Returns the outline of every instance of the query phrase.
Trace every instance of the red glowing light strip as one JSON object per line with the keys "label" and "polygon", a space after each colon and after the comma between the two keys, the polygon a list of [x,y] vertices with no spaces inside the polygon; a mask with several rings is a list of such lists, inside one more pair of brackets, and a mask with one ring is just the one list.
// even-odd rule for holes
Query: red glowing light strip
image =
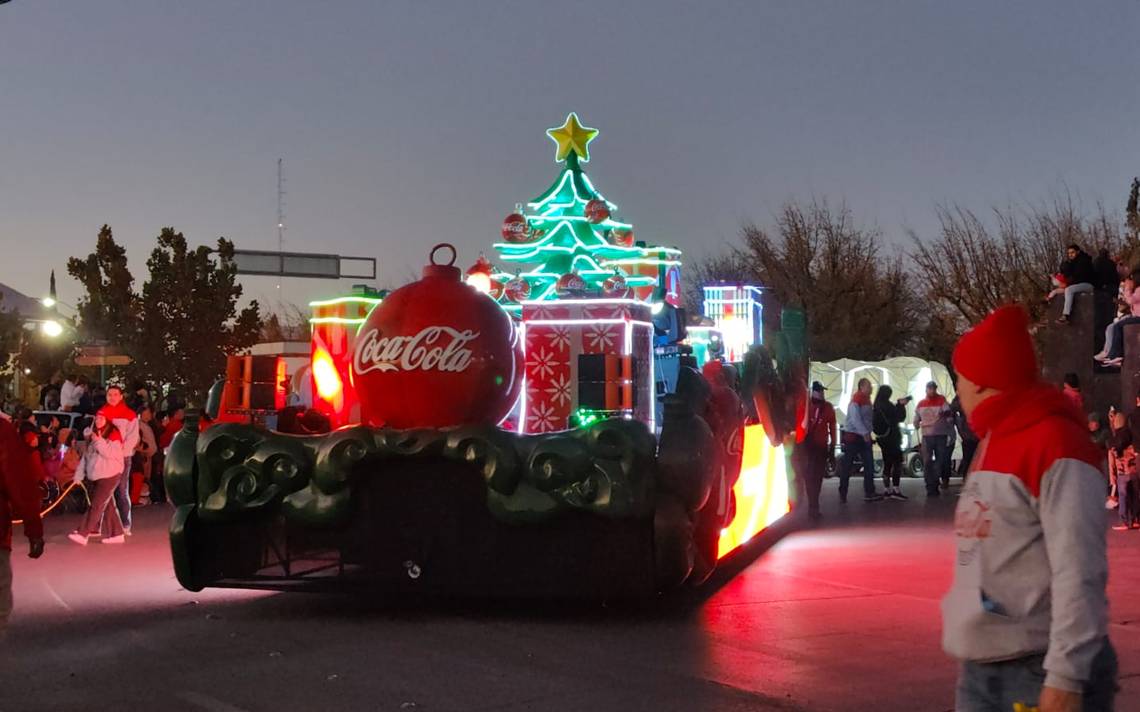
{"label": "red glowing light strip", "polygon": [[773,447],[761,425],[745,426],[742,464],[739,478],[733,487],[736,503],[735,518],[722,530],[718,547],[718,559],[724,558],[790,511],[788,496],[788,483],[784,447]]}

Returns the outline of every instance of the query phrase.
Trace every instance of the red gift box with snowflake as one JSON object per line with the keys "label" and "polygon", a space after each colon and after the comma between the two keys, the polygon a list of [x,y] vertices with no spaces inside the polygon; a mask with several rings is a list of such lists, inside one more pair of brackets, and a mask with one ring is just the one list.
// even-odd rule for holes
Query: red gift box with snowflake
{"label": "red gift box with snowflake", "polygon": [[569,429],[572,415],[580,408],[603,412],[607,416],[630,417],[654,427],[653,329],[649,305],[630,299],[561,299],[523,304],[522,320],[526,365],[526,378],[519,427],[519,432],[538,433]]}

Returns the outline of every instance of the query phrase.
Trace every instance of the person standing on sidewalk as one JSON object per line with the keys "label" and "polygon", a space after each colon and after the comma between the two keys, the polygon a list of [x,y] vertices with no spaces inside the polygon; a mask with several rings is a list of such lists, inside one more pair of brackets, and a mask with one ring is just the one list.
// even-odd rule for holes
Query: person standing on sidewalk
{"label": "person standing on sidewalk", "polygon": [[44,551],[43,528],[39,509],[41,502],[41,490],[29,460],[31,456],[16,428],[10,421],[0,419],[0,638],[3,637],[13,606],[12,585],[13,578],[11,565],[13,520],[22,519],[25,535],[29,542],[29,558],[38,559]]}
{"label": "person standing on sidewalk", "polygon": [[871,400],[872,385],[869,379],[864,378],[859,380],[856,391],[853,395],[847,411],[842,441],[843,456],[838,465],[840,501],[846,503],[849,483],[855,458],[860,458],[863,474],[864,499],[869,502],[882,500],[883,496],[875,492],[874,477],[874,459],[872,445],[873,417],[873,408]]}
{"label": "person standing on sidewalk", "polygon": [[967,418],[961,406],[960,398],[956,395],[951,404],[951,408],[954,419],[954,425],[962,444],[962,456],[958,468],[957,475],[964,483],[979,442],[978,438],[970,428]]}
{"label": "person standing on sidewalk", "polygon": [[807,409],[806,432],[803,441],[796,445],[793,454],[794,466],[804,484],[810,520],[816,521],[822,517],[819,502],[822,483],[829,463],[833,464],[835,449],[838,445],[836,417],[834,409],[826,399],[824,386],[816,380],[811,387],[811,396]]}
{"label": "person standing on sidewalk", "polygon": [[132,513],[130,490],[130,479],[132,458],[140,439],[138,416],[124,401],[122,388],[117,385],[109,385],[106,390],[106,403],[98,412],[117,428],[121,437],[123,455],[122,475],[115,493],[115,500],[125,535],[131,535]]}
{"label": "person standing on sidewalk", "polygon": [[926,397],[917,404],[914,425],[921,429],[924,472],[927,495],[931,497],[938,497],[940,481],[943,487],[948,487],[951,470],[951,447],[950,442],[954,427],[951,409],[944,396],[938,393],[937,382],[931,381],[926,385]]}
{"label": "person standing on sidewalk", "polygon": [[888,385],[881,385],[876,395],[873,414],[874,436],[882,454],[883,464],[882,474],[885,490],[885,497],[898,500],[908,499],[901,491],[901,474],[903,466],[901,423],[905,421],[907,404],[911,401],[909,396],[892,402],[893,389]]}
{"label": "person standing on sidewalk", "polygon": [[952,358],[961,404],[981,442],[956,509],[954,524],[957,548],[953,585],[942,601],[943,649],[962,663],[956,690],[958,712],[1038,708],[1042,712],[1107,711],[1113,709],[1118,664],[1107,634],[1107,569],[1103,477],[1099,470],[1099,454],[1089,438],[1084,418],[1055,386],[1041,381],[1026,312],[1019,307],[1000,307],[960,339]]}
{"label": "person standing on sidewalk", "polygon": [[125,542],[124,529],[114,499],[121,479],[122,461],[125,451],[120,430],[101,413],[96,415],[90,433],[90,442],[82,464],[75,473],[75,482],[81,482],[85,475],[93,484],[90,496],[90,506],[77,530],[68,535],[69,539],[78,545],[87,546],[89,536],[101,537],[104,544],[120,544]]}

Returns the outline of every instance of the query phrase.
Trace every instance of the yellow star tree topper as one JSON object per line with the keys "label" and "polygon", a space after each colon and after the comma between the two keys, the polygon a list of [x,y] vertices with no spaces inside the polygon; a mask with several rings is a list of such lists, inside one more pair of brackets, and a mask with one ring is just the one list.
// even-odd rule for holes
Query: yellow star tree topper
{"label": "yellow star tree topper", "polygon": [[565,123],[560,127],[548,129],[547,134],[557,143],[556,161],[560,162],[566,160],[571,152],[575,153],[582,162],[589,162],[588,144],[599,134],[597,129],[585,127],[581,124],[576,114],[572,111],[567,117]]}

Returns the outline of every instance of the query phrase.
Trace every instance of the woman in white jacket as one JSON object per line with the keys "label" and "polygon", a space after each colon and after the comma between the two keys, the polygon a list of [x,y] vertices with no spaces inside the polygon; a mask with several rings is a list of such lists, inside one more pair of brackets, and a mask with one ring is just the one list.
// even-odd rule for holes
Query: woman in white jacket
{"label": "woman in white jacket", "polygon": [[78,530],[69,534],[69,539],[80,545],[86,545],[89,536],[101,536],[104,544],[122,544],[125,540],[123,525],[116,507],[112,506],[116,488],[123,470],[124,450],[121,436],[114,424],[101,415],[96,415],[90,434],[89,446],[80,467],[76,469],[75,481],[81,481],[85,475],[92,482],[91,505]]}

